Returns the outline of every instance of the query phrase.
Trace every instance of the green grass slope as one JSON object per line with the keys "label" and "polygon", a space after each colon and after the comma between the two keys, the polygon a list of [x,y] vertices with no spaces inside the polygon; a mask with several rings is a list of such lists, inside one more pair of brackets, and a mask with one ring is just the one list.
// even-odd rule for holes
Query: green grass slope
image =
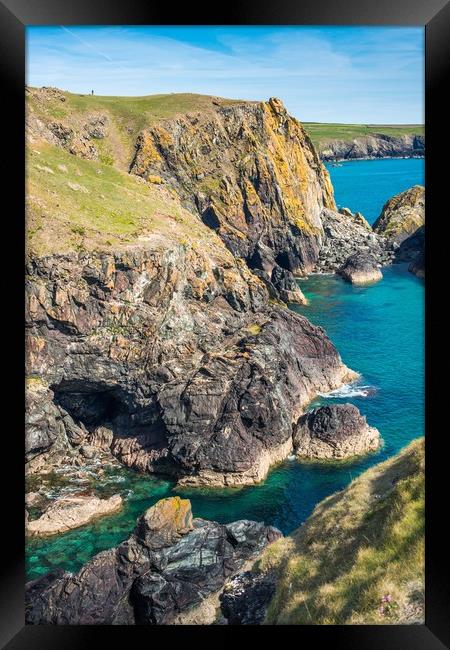
{"label": "green grass slope", "polygon": [[397,456],[368,470],[350,484],[346,489],[327,498],[318,505],[306,523],[290,536],[280,540],[267,549],[255,570],[274,570],[277,575],[277,588],[265,621],[270,624],[360,624],[421,623],[424,617],[424,438],[412,443]]}
{"label": "green grass slope", "polygon": [[100,161],[86,160],[73,155],[59,147],[41,142],[28,147],[26,158],[26,213],[27,253],[32,256],[72,251],[95,250],[111,251],[123,246],[138,243],[140,239],[152,237],[167,238],[179,243],[218,251],[222,249],[219,238],[197,218],[181,206],[178,198],[173,191],[166,187],[145,182],[137,176],[128,174]]}
{"label": "green grass slope", "polygon": [[379,134],[392,136],[411,135],[424,135],[424,125],[371,125],[351,124],[303,122],[304,127],[316,147],[320,148],[326,143],[335,140],[351,140],[355,138]]}

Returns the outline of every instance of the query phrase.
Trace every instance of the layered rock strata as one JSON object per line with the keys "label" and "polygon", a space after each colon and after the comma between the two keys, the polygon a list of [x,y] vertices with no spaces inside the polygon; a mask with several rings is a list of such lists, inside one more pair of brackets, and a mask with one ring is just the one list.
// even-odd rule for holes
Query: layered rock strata
{"label": "layered rock strata", "polygon": [[381,443],[380,433],[376,428],[368,426],[366,419],[353,404],[340,404],[339,405],[325,406],[317,408],[299,418],[293,436],[295,454],[300,458],[319,459],[342,459],[365,454],[377,450]]}
{"label": "layered rock strata", "polygon": [[140,470],[165,474],[190,483],[217,485],[252,483],[263,479],[271,465],[287,456],[292,448],[292,426],[308,402],[319,392],[330,390],[354,378],[321,328],[313,326],[307,319],[270,303],[266,287],[224,249],[220,257],[157,238],[143,246],[113,253],[76,253],[32,259],[28,264],[27,313],[27,369],[29,380],[27,421],[27,458],[29,471],[36,471],[46,464],[65,462],[71,451],[91,447],[110,450],[122,463]]}
{"label": "layered rock strata", "polygon": [[160,501],[140,518],[132,535],[118,547],[98,554],[76,574],[58,571],[26,584],[26,623],[31,624],[62,624],[81,625],[142,624],[149,625],[182,624],[194,620],[207,624],[214,623],[218,615],[220,593],[227,580],[248,563],[252,563],[268,544],[283,536],[277,529],[263,524],[244,520],[225,525],[201,519],[193,519],[189,501],[174,497]]}
{"label": "layered rock strata", "polygon": [[235,256],[245,259],[251,268],[260,271],[262,279],[277,290],[282,299],[288,281],[286,300],[302,302],[302,298],[293,281],[292,274],[304,274],[312,269],[317,258],[323,233],[320,215],[324,207],[335,208],[332,188],[328,174],[320,161],[310,140],[300,123],[288,114],[280,99],[273,98],[266,102],[247,102],[231,106],[220,106],[211,114],[194,113],[167,120],[143,130],[137,141],[135,157],[130,171],[145,178],[157,175],[176,189],[209,227],[216,231]]}

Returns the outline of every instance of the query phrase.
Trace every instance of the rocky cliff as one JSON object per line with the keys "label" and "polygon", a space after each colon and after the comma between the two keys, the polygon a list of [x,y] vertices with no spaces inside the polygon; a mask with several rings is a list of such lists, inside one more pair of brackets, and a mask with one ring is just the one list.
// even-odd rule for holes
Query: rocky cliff
{"label": "rocky cliff", "polygon": [[[292,274],[301,275],[311,271],[317,259],[323,233],[320,215],[324,208],[335,209],[332,187],[328,175],[302,125],[288,113],[280,100],[273,98],[266,102],[239,102],[201,97],[191,104],[193,111],[170,111],[167,118],[140,118],[137,130],[135,114],[117,117],[107,102],[101,111],[80,110],[78,102],[68,112],[66,105],[74,102],[74,97],[53,89],[29,89],[28,131],[32,139],[42,139],[75,155],[94,160],[107,159],[124,166],[123,141],[132,135],[134,151],[126,169],[153,184],[160,184],[171,188],[189,209],[197,214],[207,226],[216,231],[234,256],[243,258],[267,285],[274,297],[302,303],[303,299]],[[56,121],[52,116],[62,111],[66,118]],[[124,135],[124,122],[131,122]],[[180,106],[184,106],[184,96],[180,96]]]}
{"label": "rocky cliff", "polygon": [[380,215],[375,222],[373,226],[374,231],[384,239],[394,252],[396,262],[410,262],[410,270],[420,277],[424,277],[425,273],[424,259],[425,247],[425,188],[420,185],[416,185],[388,200],[384,206]]}
{"label": "rocky cliff", "polygon": [[62,458],[74,447],[101,439],[123,463],[143,470],[160,472],[198,482],[215,483],[251,482],[262,479],[271,463],[288,455],[291,447],[292,423],[316,392],[334,388],[352,377],[323,331],[292,312],[270,304],[265,286],[224,249],[224,260],[215,260],[167,241],[148,242],[146,246],[113,254],[71,254],[35,259],[28,264],[27,315],[27,368],[30,379],[27,448],[30,467],[39,468],[48,453]]}
{"label": "rocky cliff", "polygon": [[220,107],[212,114],[195,114],[163,122],[143,131],[139,137],[131,171],[145,178],[159,176],[172,185],[199,213],[204,222],[216,231],[234,255],[246,259],[250,266],[272,277],[275,266],[301,275],[311,270],[317,257],[322,229],[320,216],[324,207],[335,208],[332,189],[327,172],[320,162],[309,138],[300,123],[289,115],[281,102],[273,97],[267,102]]}
{"label": "rocky cliff", "polygon": [[[116,104],[79,106],[79,98],[50,89],[31,92],[28,125],[27,223],[29,242],[27,265],[27,467],[32,473],[51,463],[68,462],[87,444],[110,452],[122,462],[137,469],[165,474],[182,481],[215,485],[251,483],[263,479],[271,465],[291,452],[293,424],[313,397],[353,378],[323,330],[277,304],[281,296],[295,298],[292,271],[306,273],[316,261],[323,237],[321,212],[334,206],[329,179],[303,129],[275,99],[265,103],[229,103],[209,98],[201,111],[176,111],[163,119],[148,113],[148,126],[122,106],[119,120]],[[122,143],[135,137],[135,149]]]}
{"label": "rocky cliff", "polygon": [[368,136],[362,136],[347,140],[338,139],[321,142],[318,146],[318,151],[322,160],[327,161],[336,161],[350,159],[382,158],[423,157],[425,153],[425,140],[423,135],[402,135],[394,136],[386,134],[373,134]]}

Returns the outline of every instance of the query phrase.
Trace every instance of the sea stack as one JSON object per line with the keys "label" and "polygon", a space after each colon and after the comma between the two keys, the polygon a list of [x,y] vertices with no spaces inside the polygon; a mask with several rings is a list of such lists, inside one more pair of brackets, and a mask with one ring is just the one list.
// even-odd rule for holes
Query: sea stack
{"label": "sea stack", "polygon": [[358,409],[353,404],[339,404],[337,405],[319,407],[304,415],[298,420],[293,437],[294,448],[296,457],[314,459],[343,459],[368,453],[378,449],[381,442],[379,430],[368,425],[365,417],[361,415]]}

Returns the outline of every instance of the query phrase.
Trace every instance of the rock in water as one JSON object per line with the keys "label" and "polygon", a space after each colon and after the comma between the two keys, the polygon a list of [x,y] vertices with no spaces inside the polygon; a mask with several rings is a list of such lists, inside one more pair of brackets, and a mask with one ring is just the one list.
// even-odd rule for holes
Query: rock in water
{"label": "rock in water", "polygon": [[114,495],[108,499],[101,499],[95,496],[76,496],[64,497],[55,501],[47,508],[42,516],[35,520],[27,521],[26,533],[31,536],[46,536],[64,532],[87,524],[100,517],[118,512],[122,507],[123,503],[121,495]]}
{"label": "rock in water", "polygon": [[293,437],[295,453],[298,457],[318,459],[341,459],[363,454],[376,450],[380,445],[380,435],[377,429],[368,426],[366,418],[362,416],[357,408],[351,404],[340,404],[336,405],[319,407],[301,417],[298,421]]}
{"label": "rock in water", "polygon": [[379,217],[374,224],[374,231],[384,238],[394,251],[396,262],[410,262],[409,270],[419,277],[425,277],[425,266],[424,262],[425,246],[425,188],[420,185],[415,185],[407,190],[394,196],[386,202]]}
{"label": "rock in water", "polygon": [[133,534],[117,548],[102,552],[93,558],[76,574],[58,572],[26,584],[26,622],[32,624],[172,624],[183,623],[196,612],[202,612],[199,616],[202,623],[214,623],[217,607],[203,607],[212,600],[218,605],[218,597],[226,581],[244,567],[245,563],[255,559],[268,544],[283,536],[277,529],[263,524],[244,520],[225,525],[200,519],[192,519],[190,502],[175,496],[158,502],[141,517]]}
{"label": "rock in water", "polygon": [[340,275],[345,279],[353,284],[360,285],[368,284],[376,282],[382,279],[382,274],[374,257],[368,253],[361,253],[357,252],[349,257],[339,271]]}
{"label": "rock in water", "polygon": [[420,185],[415,185],[407,190],[396,195],[387,201],[383,207],[382,212],[373,225],[374,232],[384,236],[388,241],[399,245],[425,224],[425,187]]}

